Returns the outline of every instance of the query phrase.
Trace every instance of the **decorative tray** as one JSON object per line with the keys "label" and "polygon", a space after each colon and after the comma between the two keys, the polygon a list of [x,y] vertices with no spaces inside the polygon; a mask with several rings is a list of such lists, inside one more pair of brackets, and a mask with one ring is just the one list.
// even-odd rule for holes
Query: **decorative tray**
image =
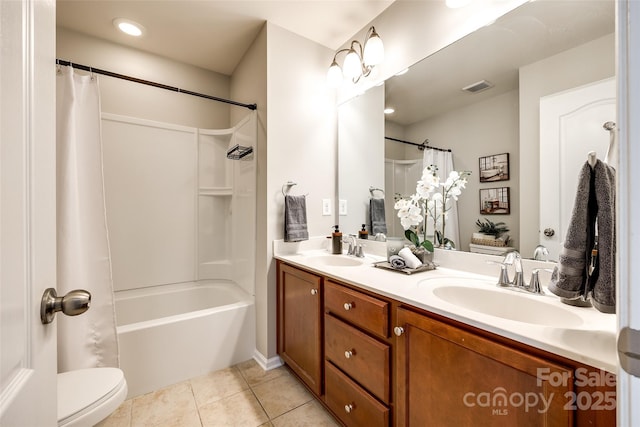
{"label": "decorative tray", "polygon": [[389,270],[406,274],[408,275],[424,271],[427,271],[436,269],[436,265],[432,262],[428,262],[415,269],[408,268],[406,267],[402,269],[397,269],[393,267],[388,261],[381,261],[377,262],[372,263],[375,267]]}

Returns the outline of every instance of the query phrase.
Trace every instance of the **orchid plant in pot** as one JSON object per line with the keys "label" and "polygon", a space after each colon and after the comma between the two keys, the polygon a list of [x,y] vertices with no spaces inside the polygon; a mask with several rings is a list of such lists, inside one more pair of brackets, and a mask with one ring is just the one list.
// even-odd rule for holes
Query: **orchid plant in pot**
{"label": "orchid plant in pot", "polygon": [[398,211],[398,216],[405,231],[405,237],[409,240],[418,248],[423,248],[430,252],[434,252],[434,243],[427,238],[427,223],[428,219],[432,220],[436,247],[450,247],[455,248],[455,242],[446,237],[445,230],[448,212],[452,207],[451,199],[456,200],[466,186],[467,178],[471,172],[467,171],[452,171],[445,182],[441,182],[437,173],[439,167],[432,165],[425,168],[421,177],[416,186],[416,193],[406,198],[401,197],[397,198],[394,208]]}

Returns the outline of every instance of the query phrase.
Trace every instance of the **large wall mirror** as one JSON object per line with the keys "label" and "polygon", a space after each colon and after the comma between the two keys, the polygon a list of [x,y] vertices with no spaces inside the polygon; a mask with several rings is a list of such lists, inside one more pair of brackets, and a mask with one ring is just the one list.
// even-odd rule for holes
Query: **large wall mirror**
{"label": "large wall mirror", "polygon": [[[364,197],[385,197],[387,236],[402,236],[404,232],[393,208],[395,194],[409,195],[415,192],[415,185],[422,172],[424,151],[417,146],[426,142],[426,146],[451,151],[455,169],[472,171],[468,183],[458,201],[458,250],[469,250],[477,219],[506,223],[509,229],[510,246],[520,250],[524,257],[531,257],[539,239],[539,209],[540,179],[538,149],[540,128],[539,109],[540,98],[615,76],[615,1],[539,1],[527,3],[500,18],[490,26],[484,27],[415,64],[404,74],[391,77],[384,83],[384,97],[366,94],[370,101],[356,98],[341,105],[339,111],[339,199],[349,206],[357,199],[356,208],[343,212],[338,218],[343,232],[355,234],[364,222],[370,230],[370,220]],[[371,153],[380,153],[379,144],[384,145],[384,155],[364,160],[353,153],[350,158],[348,147],[358,146],[359,153],[365,149],[350,140],[353,135],[365,135],[375,149]],[[482,211],[482,194],[505,193],[508,188],[508,210]],[[508,175],[503,174],[496,179],[480,179],[480,168],[491,169],[490,163],[504,158],[503,154],[508,154]],[[360,111],[364,102],[376,103],[368,111],[390,107],[395,111],[385,116],[383,130],[372,136],[379,123],[372,123],[380,114],[354,114],[353,110]],[[462,89],[486,81],[488,88],[473,91]],[[372,186],[383,190],[373,194],[369,191]],[[609,139],[604,130],[600,138]],[[358,177],[358,189],[354,183],[354,176]]]}

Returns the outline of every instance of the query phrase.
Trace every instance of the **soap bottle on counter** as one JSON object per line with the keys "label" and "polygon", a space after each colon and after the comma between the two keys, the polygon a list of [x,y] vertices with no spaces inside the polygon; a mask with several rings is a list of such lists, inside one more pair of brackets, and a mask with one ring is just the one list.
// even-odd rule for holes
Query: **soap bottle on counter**
{"label": "soap bottle on counter", "polygon": [[362,224],[362,228],[358,233],[358,237],[361,239],[368,239],[368,232],[366,229],[366,224]]}
{"label": "soap bottle on counter", "polygon": [[339,230],[339,225],[334,225],[335,230],[332,234],[332,254],[342,254],[342,234]]}

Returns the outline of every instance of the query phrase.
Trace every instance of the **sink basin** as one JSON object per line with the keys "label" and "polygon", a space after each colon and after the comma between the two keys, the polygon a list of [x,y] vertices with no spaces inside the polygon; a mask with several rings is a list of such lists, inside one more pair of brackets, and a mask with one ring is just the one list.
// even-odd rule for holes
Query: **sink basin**
{"label": "sink basin", "polygon": [[309,257],[309,262],[325,266],[340,267],[359,266],[363,264],[362,260],[358,258],[350,257],[343,255],[319,255],[315,256]]}
{"label": "sink basin", "polygon": [[433,295],[446,302],[468,310],[505,319],[532,324],[568,328],[578,327],[584,323],[581,317],[564,307],[557,305],[545,300],[545,297],[527,295],[516,291],[493,288],[482,288],[471,286],[463,286],[445,285],[432,288]]}

